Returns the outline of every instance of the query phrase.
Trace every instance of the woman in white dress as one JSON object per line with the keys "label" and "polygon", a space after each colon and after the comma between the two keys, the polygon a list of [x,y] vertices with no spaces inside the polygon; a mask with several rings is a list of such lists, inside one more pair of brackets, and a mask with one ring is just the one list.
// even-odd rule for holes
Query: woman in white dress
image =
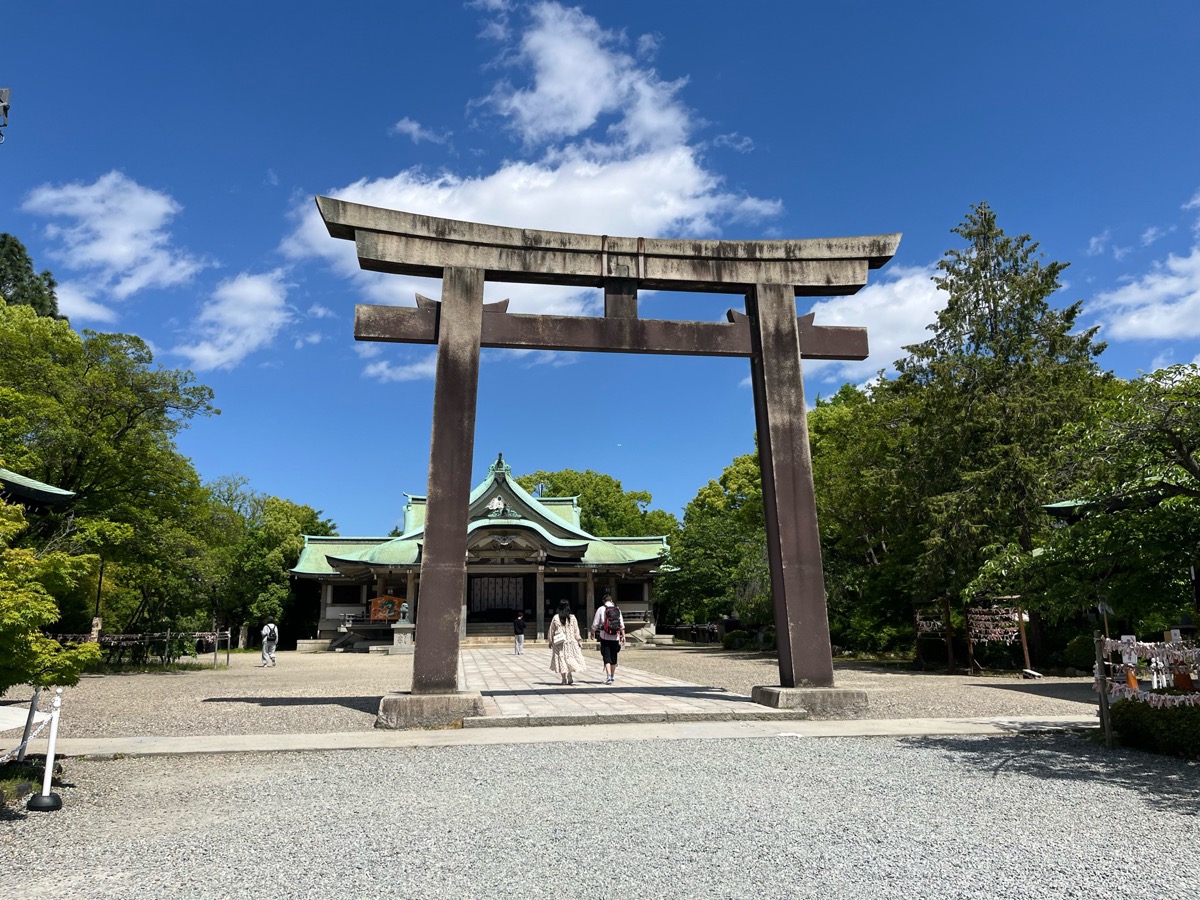
{"label": "woman in white dress", "polygon": [[552,617],[547,633],[547,637],[551,650],[550,670],[561,675],[561,684],[573,684],[573,674],[586,670],[586,663],[582,653],[582,639],[577,620],[571,612],[569,603],[565,600],[560,603],[557,614]]}

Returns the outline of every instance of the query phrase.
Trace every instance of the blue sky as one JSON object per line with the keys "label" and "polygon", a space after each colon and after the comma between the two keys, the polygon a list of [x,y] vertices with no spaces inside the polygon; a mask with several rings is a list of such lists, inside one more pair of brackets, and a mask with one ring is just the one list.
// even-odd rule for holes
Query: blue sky
{"label": "blue sky", "polygon": [[[1110,343],[1100,362],[1122,376],[1200,357],[1200,5],[1192,2],[794,3],[637,2],[549,3],[125,3],[6,2],[0,84],[12,88],[10,119],[0,151],[0,230],[14,233],[58,280],[60,305],[76,328],[132,332],[150,342],[161,365],[189,368],[214,389],[222,415],[193,424],[178,442],[205,479],[241,473],[255,489],[321,508],[345,534],[383,534],[401,519],[405,493],[425,493],[433,382],[433,348],[353,342],[355,303],[412,304],[414,292],[439,297],[439,282],[359,272],[350,242],[329,239],[315,213],[316,193],[415,212],[517,226],[635,236],[785,238],[904,233],[897,256],[857,296],[813,301],[818,323],[867,326],[873,353],[866,362],[806,364],[809,399],[891,367],[903,345],[921,340],[942,301],[929,279],[970,204],[987,200],[1009,234],[1030,233],[1048,259],[1071,262],[1058,301],[1084,300],[1083,321]],[[607,472],[674,513],[737,455],[752,450],[754,423],[745,360],[485,351],[481,378],[474,478],[502,451],[517,472],[569,468]],[[511,298],[513,311],[594,314],[601,298],[593,291],[489,284],[487,300]],[[741,298],[644,293],[643,316],[716,320]]]}

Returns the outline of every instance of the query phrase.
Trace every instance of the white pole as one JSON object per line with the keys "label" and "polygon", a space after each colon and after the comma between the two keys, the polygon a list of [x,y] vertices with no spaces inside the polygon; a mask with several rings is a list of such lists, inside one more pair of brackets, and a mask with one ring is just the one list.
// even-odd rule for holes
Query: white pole
{"label": "white pole", "polygon": [[50,791],[54,767],[55,748],[60,715],[62,691],[61,687],[56,689],[56,695],[53,701],[43,784],[42,793],[30,798],[27,804],[27,809],[31,811],[54,811],[62,808],[62,802],[60,797]]}

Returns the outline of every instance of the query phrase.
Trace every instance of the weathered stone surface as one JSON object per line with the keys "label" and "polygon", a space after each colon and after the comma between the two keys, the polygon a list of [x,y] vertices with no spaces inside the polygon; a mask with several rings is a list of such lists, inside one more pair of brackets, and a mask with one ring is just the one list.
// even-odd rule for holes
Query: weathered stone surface
{"label": "weathered stone surface", "polygon": [[[365,269],[444,278],[441,307],[421,297],[416,310],[360,310],[356,323],[357,339],[438,343],[428,509],[422,579],[422,639],[414,661],[414,693],[448,692],[456,674],[464,572],[467,475],[471,468],[480,347],[495,347],[744,356],[750,357],[782,686],[832,686],[832,665],[806,420],[801,358],[862,359],[867,353],[865,329],[815,327],[811,315],[796,317],[795,297],[852,294],[866,283],[868,271],[886,264],[898,247],[899,234],[789,241],[717,241],[645,239],[531,230],[438,218],[318,197],[317,204],[331,236],[355,241],[360,264]],[[483,281],[599,286],[605,289],[605,317],[520,316],[506,313],[504,303],[483,309]],[[728,324],[638,319],[637,292],[644,288],[746,294],[746,314],[731,312]]]}
{"label": "weathered stone surface", "polygon": [[[734,313],[733,322],[723,323],[681,320],[642,320],[635,317],[601,317],[512,314],[484,311],[480,345],[490,348],[523,349],[547,349],[600,352],[636,352],[669,355],[702,355],[750,357],[752,350],[749,321],[743,313]],[[431,344],[437,343],[437,308],[388,307],[373,305],[356,306],[355,340]],[[800,352],[805,359],[865,359],[869,353],[866,328],[839,326],[814,326],[811,313],[798,318]]]}
{"label": "weathered stone surface", "polygon": [[754,702],[777,709],[788,710],[803,710],[812,716],[832,717],[865,709],[869,703],[866,691],[825,687],[753,686],[751,695]]}
{"label": "weathered stone surface", "polygon": [[521,229],[426,216],[319,197],[317,203],[331,237],[355,240],[361,267],[370,270],[437,277],[445,267],[481,269],[489,281],[562,284],[601,287],[611,278],[630,278],[639,288],[739,293],[760,282],[792,285],[797,295],[823,296],[852,293],[867,283],[867,269],[881,266],[894,255],[900,239],[898,234],[800,240],[756,240],[732,241],[637,238]]}
{"label": "weathered stone surface", "polygon": [[755,351],[751,358],[751,379],[754,399],[769,563],[778,647],[781,684],[786,687],[808,684],[830,688],[834,681],[806,414],[806,409],[795,304],[786,285],[760,284],[746,296]]}
{"label": "weathered stone surface", "polygon": [[454,693],[436,694],[416,694],[409,692],[400,692],[386,695],[381,699],[375,727],[395,730],[462,725],[464,718],[484,715],[484,704],[482,696],[478,691],[459,691]]}
{"label": "weathered stone surface", "polygon": [[419,619],[422,636],[415,649],[412,689],[415,694],[448,694],[456,690],[460,644],[460,626],[466,579],[465,566],[470,485],[477,402],[484,279],[481,270],[446,268],[443,279],[444,304],[440,312],[425,530],[421,576]]}

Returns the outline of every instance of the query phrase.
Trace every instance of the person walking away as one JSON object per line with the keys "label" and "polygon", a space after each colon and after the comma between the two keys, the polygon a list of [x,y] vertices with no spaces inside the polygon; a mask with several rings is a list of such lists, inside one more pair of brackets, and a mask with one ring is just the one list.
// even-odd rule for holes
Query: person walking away
{"label": "person walking away", "polygon": [[571,612],[569,603],[565,600],[560,603],[557,613],[552,617],[547,636],[551,650],[550,670],[560,675],[562,684],[573,684],[573,674],[586,670],[586,663],[582,653],[582,638],[577,619]]}
{"label": "person walking away", "polygon": [[524,636],[526,624],[522,613],[519,612],[513,624],[514,642],[514,655],[523,655]]}
{"label": "person walking away", "polygon": [[614,603],[610,594],[605,593],[602,605],[597,611],[592,623],[592,631],[599,641],[606,675],[605,685],[614,684],[619,651],[625,646],[625,625],[621,611]]}
{"label": "person walking away", "polygon": [[267,623],[262,630],[262,660],[261,667],[275,666],[276,662],[275,652],[278,641],[278,629],[273,619],[268,619]]}

